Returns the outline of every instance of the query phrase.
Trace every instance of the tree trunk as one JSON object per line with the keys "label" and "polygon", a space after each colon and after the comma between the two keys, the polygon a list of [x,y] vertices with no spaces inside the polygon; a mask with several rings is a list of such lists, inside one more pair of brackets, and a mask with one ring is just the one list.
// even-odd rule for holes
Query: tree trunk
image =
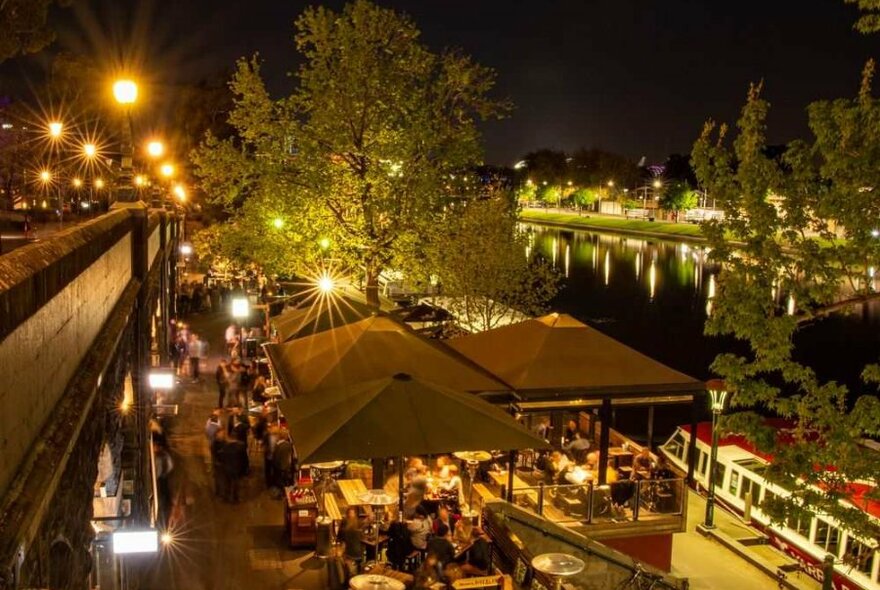
{"label": "tree trunk", "polygon": [[379,270],[374,263],[368,261],[365,266],[366,271],[365,282],[365,293],[367,305],[378,309],[380,307],[379,290]]}

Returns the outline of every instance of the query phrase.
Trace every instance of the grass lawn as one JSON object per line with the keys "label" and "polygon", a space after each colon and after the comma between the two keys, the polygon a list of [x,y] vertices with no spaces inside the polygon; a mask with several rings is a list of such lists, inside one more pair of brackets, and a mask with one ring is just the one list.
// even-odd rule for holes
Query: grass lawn
{"label": "grass lawn", "polygon": [[698,238],[702,237],[699,225],[688,223],[676,223],[661,221],[652,222],[645,220],[598,216],[587,217],[568,213],[559,213],[525,210],[520,213],[521,220],[529,221],[559,223],[588,229],[628,231],[661,235],[694,237]]}

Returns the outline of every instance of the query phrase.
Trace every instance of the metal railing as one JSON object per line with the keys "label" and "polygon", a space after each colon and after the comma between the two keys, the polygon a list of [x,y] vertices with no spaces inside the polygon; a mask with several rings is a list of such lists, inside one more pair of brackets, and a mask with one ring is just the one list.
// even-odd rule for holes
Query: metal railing
{"label": "metal railing", "polygon": [[589,482],[582,484],[557,484],[515,488],[512,495],[514,503],[552,521],[565,524],[578,523],[587,525],[591,524],[615,522],[634,522],[679,517],[683,514],[686,500],[686,487],[683,478],[664,479],[626,480],[600,486]]}

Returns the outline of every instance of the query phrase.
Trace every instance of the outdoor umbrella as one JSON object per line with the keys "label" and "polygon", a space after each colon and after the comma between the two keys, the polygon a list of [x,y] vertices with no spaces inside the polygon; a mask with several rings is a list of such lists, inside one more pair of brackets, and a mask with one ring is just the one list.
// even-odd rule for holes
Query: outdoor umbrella
{"label": "outdoor umbrella", "polygon": [[504,411],[472,395],[403,374],[339,388],[317,391],[277,402],[286,419],[301,464],[337,460],[380,458],[490,449],[511,450],[527,448],[547,448],[547,443],[533,434]]}
{"label": "outdoor umbrella", "polygon": [[304,337],[335,328],[370,317],[375,313],[375,309],[354,299],[343,296],[339,297],[313,297],[305,300],[296,307],[289,309],[271,320],[281,342],[286,342],[296,338]]}

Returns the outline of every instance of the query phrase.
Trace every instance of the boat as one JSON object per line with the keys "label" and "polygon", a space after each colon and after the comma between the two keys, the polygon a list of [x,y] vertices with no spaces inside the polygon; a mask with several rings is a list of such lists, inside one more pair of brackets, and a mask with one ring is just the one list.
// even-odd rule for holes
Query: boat
{"label": "boat", "polygon": [[[786,489],[765,480],[762,474],[772,458],[759,452],[741,434],[726,434],[719,438],[715,490],[716,501],[739,515],[746,521],[754,525],[767,536],[770,543],[797,561],[804,572],[821,582],[824,576],[823,560],[829,553],[835,557],[834,574],[832,583],[834,590],[879,590],[880,551],[875,541],[859,538],[841,528],[831,516],[816,513],[809,517],[791,518],[784,524],[773,523],[761,509],[762,502],[774,496],[784,497],[790,493]],[[697,424],[694,481],[698,488],[708,489],[708,481],[711,445],[711,421]],[[691,425],[680,426],[661,447],[661,452],[673,466],[683,472],[687,472]],[[869,483],[852,483],[849,504],[868,514],[869,518],[880,524],[880,502],[866,495],[874,488]],[[781,422],[774,426],[782,432],[791,423],[785,424]]]}

